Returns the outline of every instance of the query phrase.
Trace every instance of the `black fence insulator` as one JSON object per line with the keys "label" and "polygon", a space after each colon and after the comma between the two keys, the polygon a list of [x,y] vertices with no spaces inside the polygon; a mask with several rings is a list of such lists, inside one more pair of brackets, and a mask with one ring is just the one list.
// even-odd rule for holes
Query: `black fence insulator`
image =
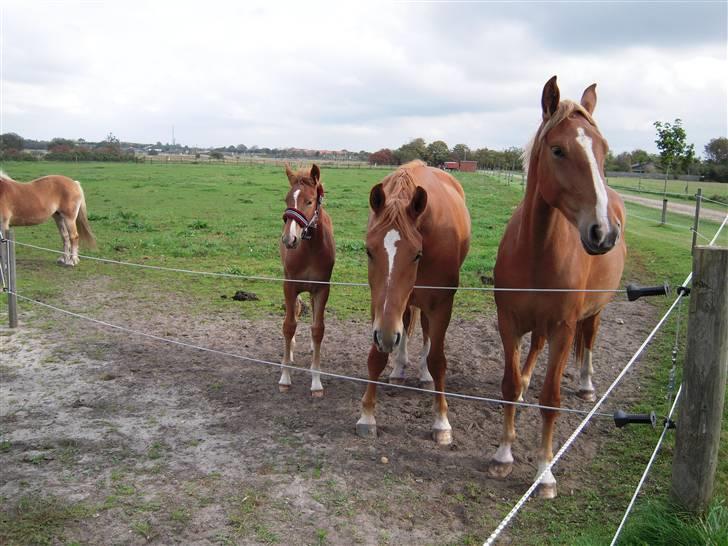
{"label": "black fence insulator", "polygon": [[636,284],[630,284],[626,286],[628,301],[634,301],[644,296],[667,295],[670,293],[670,287],[666,281],[662,286],[649,286],[643,287]]}
{"label": "black fence insulator", "polygon": [[666,425],[668,429],[675,429],[676,427],[676,422],[672,419],[667,419],[667,417],[664,421],[664,425]]}
{"label": "black fence insulator", "polygon": [[648,414],[628,414],[621,410],[617,410],[614,414],[614,421],[617,428],[621,428],[631,423],[634,424],[649,424],[655,429],[657,422],[656,414],[653,411]]}
{"label": "black fence insulator", "polygon": [[681,294],[685,296],[689,296],[691,291],[691,288],[686,286],[679,286],[676,291],[679,295]]}

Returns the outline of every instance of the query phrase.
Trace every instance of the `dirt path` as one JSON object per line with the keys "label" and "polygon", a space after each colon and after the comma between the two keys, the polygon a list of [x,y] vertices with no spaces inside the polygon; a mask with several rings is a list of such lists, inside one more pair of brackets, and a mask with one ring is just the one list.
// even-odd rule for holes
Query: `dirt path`
{"label": "dirt path", "polygon": [[[541,426],[537,411],[519,410],[514,472],[502,482],[488,477],[485,465],[497,446],[501,425],[501,409],[481,403],[450,399],[454,445],[440,448],[430,440],[432,398],[418,393],[379,389],[377,412],[379,438],[368,442],[354,433],[363,388],[360,384],[324,379],[325,398],[311,399],[308,374],[294,374],[291,393],[277,393],[278,370],[250,365],[232,358],[176,347],[40,312],[32,320],[26,305],[20,329],[14,332],[0,329],[2,364],[0,368],[0,493],[6,517],[15,523],[35,510],[71,515],[43,520],[55,543],[76,541],[91,544],[429,544],[478,543],[495,527],[500,517],[531,483],[536,471],[534,450]],[[55,303],[114,323],[208,347],[278,362],[282,348],[279,319],[251,320],[243,318],[245,304],[231,303],[230,312],[198,317],[179,300],[133,302],[96,280],[83,300],[73,293]],[[500,398],[501,350],[493,316],[453,320],[448,333],[448,390]],[[655,309],[644,302],[628,303],[620,298],[604,312],[595,360],[597,392],[607,387],[655,323]],[[366,323],[329,318],[323,352],[323,369],[364,377],[370,329]],[[560,496],[578,495],[581,484],[600,480],[585,471],[606,438],[617,433],[608,418],[593,422],[556,470]],[[640,368],[628,375],[605,411],[639,398]],[[586,410],[591,406],[575,397],[573,366],[562,387],[563,405]],[[308,323],[299,328],[297,365],[310,365]],[[559,446],[582,418],[576,414],[560,417],[554,443]],[[527,400],[534,401],[543,381],[543,362],[537,368]],[[419,354],[419,336],[410,343],[413,365]],[[538,542],[538,537],[510,537],[520,545]]]}
{"label": "dirt path", "polygon": [[[662,209],[662,201],[654,199],[637,196],[631,194],[619,193],[625,202],[630,202],[657,209]],[[695,213],[695,205],[677,202],[674,200],[668,200],[668,212],[676,213],[687,216],[694,217]],[[708,219],[719,222],[723,221],[728,213],[728,207],[723,211],[702,207],[700,213],[701,218]]]}

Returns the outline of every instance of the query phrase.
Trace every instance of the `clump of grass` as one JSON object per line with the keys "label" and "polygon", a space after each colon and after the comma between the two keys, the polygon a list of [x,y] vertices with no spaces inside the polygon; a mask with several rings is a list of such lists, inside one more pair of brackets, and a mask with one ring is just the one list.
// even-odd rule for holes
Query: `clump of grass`
{"label": "clump of grass", "polygon": [[23,496],[14,507],[0,511],[0,544],[54,544],[62,534],[64,528],[69,521],[76,520],[90,516],[93,510],[83,503],[67,503],[55,497]]}
{"label": "clump of grass", "polygon": [[705,516],[697,517],[683,512],[678,508],[664,500],[654,500],[646,503],[642,506],[637,508],[628,521],[626,526],[619,539],[620,546],[655,546],[666,545],[687,546],[691,545],[722,546],[728,545],[728,510],[723,501],[714,501]]}

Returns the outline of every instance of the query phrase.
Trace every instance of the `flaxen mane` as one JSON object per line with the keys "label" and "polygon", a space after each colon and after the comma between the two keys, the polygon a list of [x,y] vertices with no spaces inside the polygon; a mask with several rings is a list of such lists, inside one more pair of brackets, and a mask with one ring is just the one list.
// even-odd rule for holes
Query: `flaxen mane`
{"label": "flaxen mane", "polygon": [[417,187],[411,172],[414,168],[427,166],[421,160],[414,160],[402,166],[396,171],[385,178],[382,182],[385,191],[386,199],[384,208],[375,216],[371,218],[370,230],[377,229],[379,225],[392,226],[398,229],[401,235],[408,239],[412,239],[416,228],[408,214],[407,208]]}
{"label": "flaxen mane", "polygon": [[555,113],[548,119],[544,121],[534,135],[525,146],[521,157],[523,170],[527,177],[530,163],[532,157],[537,157],[546,134],[552,129],[574,113],[580,114],[592,125],[599,135],[603,138],[595,120],[583,106],[571,100],[564,100],[560,102]]}

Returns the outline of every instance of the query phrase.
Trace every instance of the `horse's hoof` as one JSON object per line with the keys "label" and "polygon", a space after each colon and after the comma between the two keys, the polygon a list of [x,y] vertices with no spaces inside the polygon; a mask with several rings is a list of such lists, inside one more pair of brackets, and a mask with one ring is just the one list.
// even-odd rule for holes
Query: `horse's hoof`
{"label": "horse's hoof", "polygon": [[434,387],[434,382],[432,381],[420,381],[420,388],[427,390],[435,390]]}
{"label": "horse's hoof", "polygon": [[290,388],[290,385],[286,384],[278,384],[279,392],[284,393],[285,393],[289,392]]}
{"label": "horse's hoof", "polygon": [[356,423],[356,431],[358,435],[363,438],[376,438],[377,434],[377,429],[376,424]]}
{"label": "horse's hoof", "polygon": [[513,463],[507,462],[502,462],[492,459],[488,466],[488,473],[490,477],[501,479],[506,478],[512,471]]}
{"label": "horse's hoof", "polygon": [[324,391],[323,389],[321,390],[311,390],[311,394],[312,398],[323,398],[324,396]]}
{"label": "horse's hoof", "polygon": [[401,377],[389,377],[389,384],[396,385],[404,385],[405,383],[405,378]]}
{"label": "horse's hoof", "polygon": [[432,437],[435,442],[439,445],[450,445],[452,442],[452,430],[438,430],[436,429],[432,431]]}
{"label": "horse's hoof", "polygon": [[540,483],[537,489],[537,494],[539,498],[546,499],[554,499],[557,495],[557,487],[555,482],[546,484]]}
{"label": "horse's hoof", "polygon": [[577,394],[578,397],[583,400],[588,402],[592,402],[596,399],[594,390],[579,390]]}

